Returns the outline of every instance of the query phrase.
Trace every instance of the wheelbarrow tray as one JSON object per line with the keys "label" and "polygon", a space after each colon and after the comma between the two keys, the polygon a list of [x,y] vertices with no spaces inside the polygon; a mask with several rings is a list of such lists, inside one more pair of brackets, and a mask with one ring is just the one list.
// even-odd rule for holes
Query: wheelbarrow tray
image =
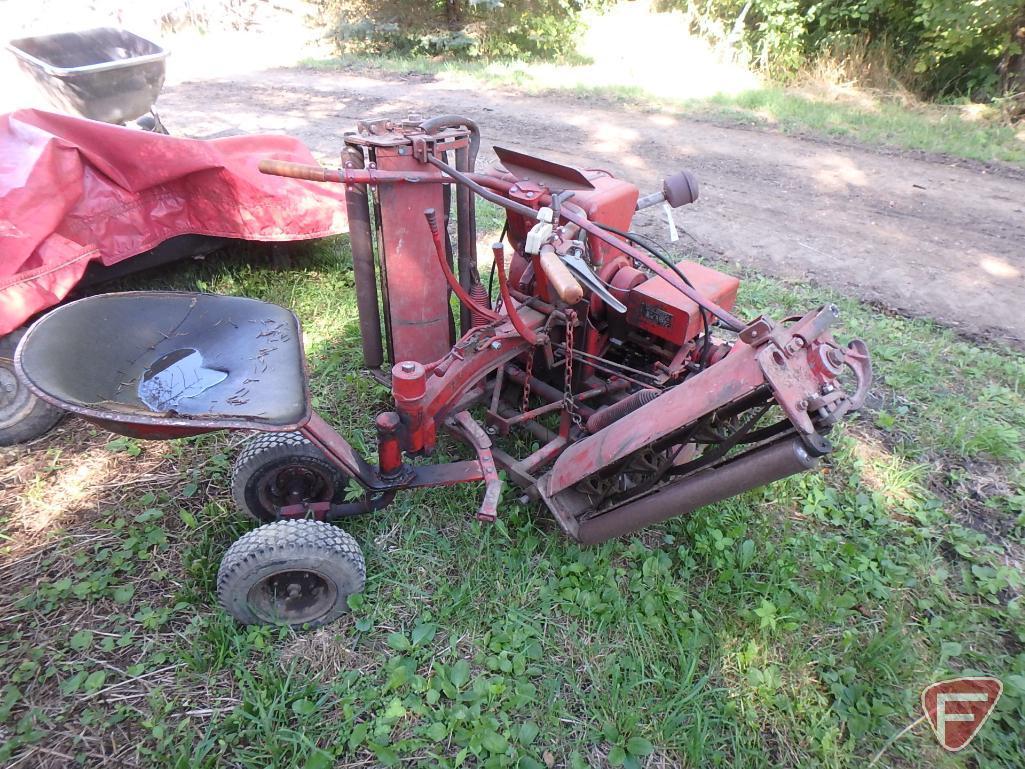
{"label": "wheelbarrow tray", "polygon": [[82,31],[13,39],[6,45],[17,59],[21,69],[32,78],[56,108],[98,121],[121,124],[139,117],[150,111],[160,92],[165,78],[165,62],[168,52],[161,46],[123,29],[107,27]]}
{"label": "wheelbarrow tray", "polygon": [[162,292],[129,292],[94,296],[64,305],[42,317],[27,331],[15,354],[15,367],[19,376],[40,398],[122,434],[153,439],[191,435],[218,429],[295,430],[307,422],[311,412],[300,326],[294,314],[277,305],[246,298],[196,293]]}

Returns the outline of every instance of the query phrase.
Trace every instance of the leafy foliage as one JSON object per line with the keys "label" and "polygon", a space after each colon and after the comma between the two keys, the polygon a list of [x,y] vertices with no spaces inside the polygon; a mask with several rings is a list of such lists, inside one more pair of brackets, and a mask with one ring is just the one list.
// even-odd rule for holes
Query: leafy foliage
{"label": "leafy foliage", "polygon": [[[729,25],[741,20],[746,41],[762,66],[778,77],[793,73],[805,62],[824,52],[838,55],[867,49],[886,56],[892,69],[908,86],[928,96],[993,93],[1011,84],[1007,76],[1021,54],[1021,27],[1025,26],[1025,11],[1020,0],[844,0],[710,0],[704,11]],[[679,0],[666,5],[689,5]]]}
{"label": "leafy foliage", "polygon": [[332,34],[340,53],[391,53],[421,55],[450,55],[467,58],[557,58],[572,51],[574,35],[578,29],[582,0],[436,0],[427,4],[407,0],[383,0],[376,2],[361,0],[320,0],[321,11],[333,24]]}

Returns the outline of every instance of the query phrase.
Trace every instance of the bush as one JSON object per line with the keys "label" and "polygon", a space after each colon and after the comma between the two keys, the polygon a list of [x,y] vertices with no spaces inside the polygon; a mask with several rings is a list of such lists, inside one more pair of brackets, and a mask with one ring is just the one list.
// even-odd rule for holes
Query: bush
{"label": "bush", "polygon": [[[1022,88],[1025,77],[1022,46],[1025,41],[1025,12],[1021,0],[799,0],[708,0],[704,12],[720,20],[728,28],[736,22],[740,23],[744,40],[766,71],[783,80],[807,62],[825,53],[840,57],[852,50],[887,59],[903,85],[931,98],[958,95],[987,96]],[[689,0],[663,0],[664,7],[695,8]]]}
{"label": "bush", "polygon": [[466,58],[558,58],[572,52],[583,5],[582,0],[441,0],[423,3],[410,0],[321,0],[321,10],[331,25],[333,38],[340,53],[384,53],[418,55],[450,55]]}

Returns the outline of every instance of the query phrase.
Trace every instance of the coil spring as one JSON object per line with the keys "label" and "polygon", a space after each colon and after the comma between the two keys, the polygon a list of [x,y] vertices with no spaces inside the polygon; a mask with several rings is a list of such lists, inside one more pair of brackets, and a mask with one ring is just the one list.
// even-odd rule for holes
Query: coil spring
{"label": "coil spring", "polygon": [[612,405],[598,411],[591,415],[587,421],[586,426],[589,432],[594,433],[606,427],[610,424],[653,400],[662,393],[659,389],[641,389]]}
{"label": "coil spring", "polygon": [[[482,283],[478,281],[471,285],[468,292],[474,303],[487,309],[491,309],[490,297],[487,290]],[[471,326],[476,327],[485,325],[489,322],[488,318],[472,308],[471,309]]]}

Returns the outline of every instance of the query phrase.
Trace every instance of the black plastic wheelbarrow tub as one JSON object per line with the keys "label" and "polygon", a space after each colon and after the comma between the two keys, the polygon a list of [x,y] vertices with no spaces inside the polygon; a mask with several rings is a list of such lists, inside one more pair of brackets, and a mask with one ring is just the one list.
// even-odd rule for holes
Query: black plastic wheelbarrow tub
{"label": "black plastic wheelbarrow tub", "polygon": [[165,79],[165,62],[168,52],[161,46],[125,30],[107,27],[83,31],[22,38],[9,41],[7,47],[17,59],[22,70],[32,78],[54,106],[61,110],[103,122],[122,124],[148,113],[157,99]]}

